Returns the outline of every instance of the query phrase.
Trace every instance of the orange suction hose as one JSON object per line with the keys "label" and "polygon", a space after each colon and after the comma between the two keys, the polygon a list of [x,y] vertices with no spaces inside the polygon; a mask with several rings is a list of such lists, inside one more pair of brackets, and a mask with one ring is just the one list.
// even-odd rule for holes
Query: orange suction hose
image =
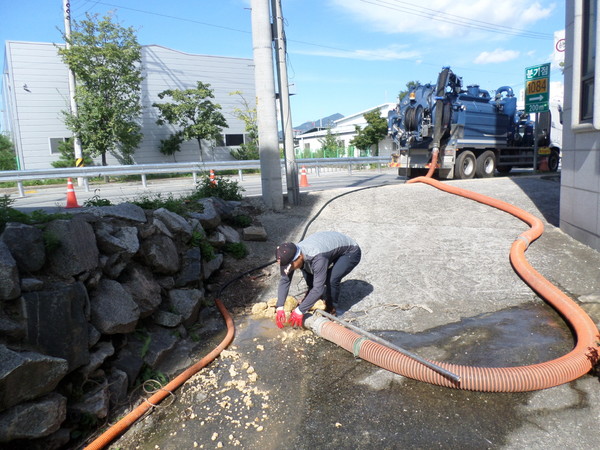
{"label": "orange suction hose", "polygon": [[[523,392],[548,388],[572,381],[589,372],[599,360],[600,333],[591,318],[570,298],[547,280],[530,265],[523,254],[530,244],[543,233],[543,223],[534,216],[508,203],[453,186],[447,185],[427,177],[418,177],[408,183],[422,182],[449,193],[458,195],[494,207],[510,214],[529,224],[531,228],[520,235],[511,246],[510,260],[515,270],[528,285],[562,315],[573,331],[575,336],[576,344],[572,351],[554,360],[532,365],[515,367],[484,367],[464,366],[427,360],[432,363],[458,376],[459,381],[452,380],[418,361],[381,344],[368,339],[363,336],[333,322],[325,322],[319,329],[319,335],[337,344],[359,357],[398,374],[421,381],[443,386],[460,389],[487,392]],[[435,168],[435,153],[431,165]]]}
{"label": "orange suction hose", "polygon": [[208,354],[184,371],[144,402],[138,406],[124,417],[113,425],[85,448],[91,450],[102,449],[125,431],[149,410],[158,404],[191,377],[211,362],[232,342],[235,333],[235,329],[232,317],[219,299],[215,299],[215,303],[226,321],[227,329],[226,335],[219,345]]}

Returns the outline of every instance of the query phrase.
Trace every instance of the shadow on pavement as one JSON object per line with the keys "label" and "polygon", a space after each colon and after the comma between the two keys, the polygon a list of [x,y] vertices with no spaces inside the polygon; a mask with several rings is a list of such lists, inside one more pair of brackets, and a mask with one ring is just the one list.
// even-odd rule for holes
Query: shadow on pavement
{"label": "shadow on pavement", "polygon": [[[560,173],[554,173],[538,177],[513,177],[512,180],[530,199],[535,205],[546,221],[552,225],[558,227],[559,223],[560,189]],[[541,184],[546,186],[546,189],[540,189]]]}

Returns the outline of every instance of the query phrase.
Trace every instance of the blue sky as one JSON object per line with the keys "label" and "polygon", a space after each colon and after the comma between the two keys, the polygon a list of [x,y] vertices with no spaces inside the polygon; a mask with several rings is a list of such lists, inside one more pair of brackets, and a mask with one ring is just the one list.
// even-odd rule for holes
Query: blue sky
{"label": "blue sky", "polygon": [[[524,72],[526,67],[551,61],[554,47],[553,32],[564,29],[565,4],[561,1],[483,0],[433,0],[429,1],[369,0],[281,0],[288,42],[288,73],[292,92],[292,115],[294,126],[336,113],[347,115],[362,111],[386,102],[393,102],[408,81],[435,82],[441,67],[448,66],[468,84],[478,84],[489,91],[508,84],[518,93],[523,87]],[[252,58],[252,45],[250,0],[107,0],[70,0],[73,20],[83,20],[86,12],[104,14],[113,10],[119,23],[136,28],[140,45],[156,44],[189,53]],[[0,43],[9,40],[44,42],[60,42],[63,27],[62,0],[0,0]],[[555,68],[551,75],[551,81],[562,81],[561,71]]]}

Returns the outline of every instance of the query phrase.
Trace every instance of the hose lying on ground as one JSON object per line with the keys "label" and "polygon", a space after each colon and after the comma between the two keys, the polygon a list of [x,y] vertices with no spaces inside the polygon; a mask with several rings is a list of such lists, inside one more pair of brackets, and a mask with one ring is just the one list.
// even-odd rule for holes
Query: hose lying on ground
{"label": "hose lying on ground", "polygon": [[[433,361],[431,363],[457,375],[460,381],[453,380],[414,359],[367,338],[333,322],[319,323],[317,334],[339,345],[359,357],[398,374],[429,383],[459,389],[489,392],[522,392],[543,389],[569,382],[588,373],[598,361],[600,333],[591,318],[570,298],[547,280],[531,266],[523,254],[530,244],[543,233],[543,223],[534,216],[508,203],[453,186],[441,183],[428,177],[418,177],[408,183],[422,182],[449,193],[458,195],[497,208],[510,214],[529,224],[531,228],[519,236],[512,245],[510,253],[510,260],[515,270],[528,285],[562,315],[575,334],[576,344],[573,350],[567,354],[554,360],[532,365],[515,367],[481,367],[465,366]],[[435,167],[435,154],[430,167]]]}
{"label": "hose lying on ground", "polygon": [[188,368],[155,393],[120,420],[113,425],[85,448],[92,450],[103,448],[125,431],[149,410],[158,404],[186,381],[212,361],[232,342],[235,333],[235,329],[232,317],[219,299],[215,299],[215,303],[225,320],[227,327],[227,334],[218,346],[200,360]]}

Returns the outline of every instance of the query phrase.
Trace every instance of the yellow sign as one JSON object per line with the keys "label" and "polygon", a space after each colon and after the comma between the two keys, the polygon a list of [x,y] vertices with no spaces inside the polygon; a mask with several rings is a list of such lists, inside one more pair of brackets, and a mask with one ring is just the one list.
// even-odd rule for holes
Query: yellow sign
{"label": "yellow sign", "polygon": [[542,147],[538,148],[538,154],[541,155],[549,155],[551,154],[551,150],[550,147]]}
{"label": "yellow sign", "polygon": [[548,92],[548,78],[542,78],[544,79],[532,80],[527,82],[527,95],[531,95],[540,94]]}

